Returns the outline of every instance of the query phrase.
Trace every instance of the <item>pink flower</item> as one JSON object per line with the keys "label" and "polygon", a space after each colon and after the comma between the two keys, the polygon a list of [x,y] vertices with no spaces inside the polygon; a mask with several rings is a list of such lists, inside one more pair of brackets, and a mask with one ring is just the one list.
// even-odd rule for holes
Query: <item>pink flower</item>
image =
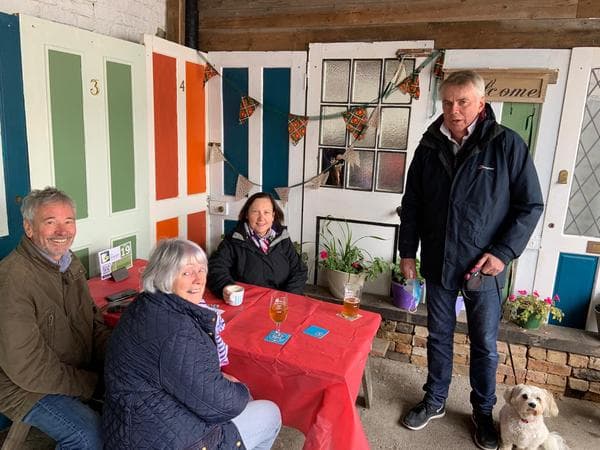
{"label": "pink flower", "polygon": [[523,295],[527,295],[527,290],[518,290],[518,294]]}
{"label": "pink flower", "polygon": [[516,296],[512,294],[508,297],[508,299],[509,301],[514,302],[516,300]]}
{"label": "pink flower", "polygon": [[328,257],[328,252],[326,250],[322,250],[320,253],[320,258],[323,259],[327,259]]}
{"label": "pink flower", "polygon": [[550,305],[552,304],[552,299],[549,297],[548,297],[544,300],[545,302],[546,303]]}
{"label": "pink flower", "polygon": [[560,300],[559,296],[557,295],[559,294],[555,294],[554,296],[554,300],[555,302],[559,302]]}
{"label": "pink flower", "polygon": [[535,290],[534,289],[533,294],[535,297],[539,297],[540,296],[537,290]]}
{"label": "pink flower", "polygon": [[361,270],[362,270],[362,266],[361,266],[360,262],[357,261],[351,264],[351,265],[354,269]]}

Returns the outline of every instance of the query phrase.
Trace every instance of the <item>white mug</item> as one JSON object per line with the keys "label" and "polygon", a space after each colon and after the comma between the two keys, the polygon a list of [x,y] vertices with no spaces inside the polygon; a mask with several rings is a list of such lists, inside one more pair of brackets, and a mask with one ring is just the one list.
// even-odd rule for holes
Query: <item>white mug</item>
{"label": "white mug", "polygon": [[244,291],[244,287],[236,285],[232,285],[227,287],[223,289],[227,295],[225,297],[225,302],[232,306],[238,306],[243,303]]}

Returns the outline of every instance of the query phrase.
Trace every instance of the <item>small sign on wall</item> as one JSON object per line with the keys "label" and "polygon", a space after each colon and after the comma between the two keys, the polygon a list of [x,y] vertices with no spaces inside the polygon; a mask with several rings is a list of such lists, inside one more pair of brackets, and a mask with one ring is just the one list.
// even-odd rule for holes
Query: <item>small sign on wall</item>
{"label": "small sign on wall", "polygon": [[445,75],[462,70],[473,70],[480,74],[484,79],[486,88],[486,100],[492,102],[542,103],[544,102],[547,86],[549,84],[556,84],[558,76],[558,69],[481,69],[477,68],[463,69],[453,69],[444,69]]}

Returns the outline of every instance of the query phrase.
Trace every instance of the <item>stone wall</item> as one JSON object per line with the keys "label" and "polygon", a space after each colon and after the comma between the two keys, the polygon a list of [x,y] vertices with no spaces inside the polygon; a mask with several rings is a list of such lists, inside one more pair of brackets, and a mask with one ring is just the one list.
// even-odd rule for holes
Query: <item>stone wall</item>
{"label": "stone wall", "polygon": [[[561,351],[535,346],[498,341],[499,365],[496,378],[498,383],[515,384],[515,377],[513,373],[508,345],[511,351],[518,383],[532,384],[546,389],[556,394],[588,400],[600,403],[600,357],[583,355],[567,351]],[[428,334],[425,326],[384,319],[376,336],[390,342],[386,357],[398,361],[409,362],[418,366],[427,367],[426,343]],[[467,335],[458,331],[454,336],[454,359],[453,374],[469,375],[470,344]]]}

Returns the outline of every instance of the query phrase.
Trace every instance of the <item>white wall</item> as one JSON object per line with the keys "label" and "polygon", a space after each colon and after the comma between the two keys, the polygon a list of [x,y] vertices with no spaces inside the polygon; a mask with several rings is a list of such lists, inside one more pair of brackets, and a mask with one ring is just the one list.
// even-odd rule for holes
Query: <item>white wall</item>
{"label": "white wall", "polygon": [[166,0],[0,0],[0,11],[9,14],[20,13],[73,26],[106,35],[138,43],[142,42],[144,33],[155,35],[158,28],[166,31]]}

